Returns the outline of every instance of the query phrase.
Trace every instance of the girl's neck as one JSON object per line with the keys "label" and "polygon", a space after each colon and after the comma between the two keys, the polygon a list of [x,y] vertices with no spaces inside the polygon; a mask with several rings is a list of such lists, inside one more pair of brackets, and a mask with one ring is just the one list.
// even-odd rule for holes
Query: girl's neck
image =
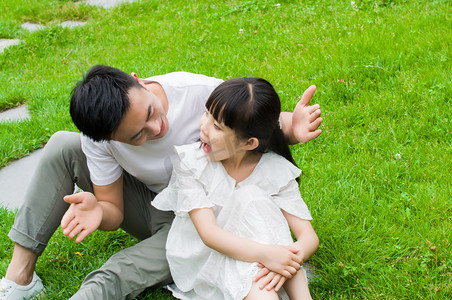
{"label": "girl's neck", "polygon": [[246,151],[242,153],[238,153],[231,157],[222,161],[221,162],[226,171],[229,175],[231,177],[235,180],[237,184],[249,177],[254,170],[258,163],[263,153],[254,153],[250,151]]}

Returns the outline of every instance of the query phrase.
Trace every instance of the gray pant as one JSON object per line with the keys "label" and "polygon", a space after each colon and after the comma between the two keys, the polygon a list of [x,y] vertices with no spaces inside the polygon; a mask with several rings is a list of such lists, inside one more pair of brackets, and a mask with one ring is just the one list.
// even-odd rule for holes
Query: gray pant
{"label": "gray pant", "polygon": [[[166,239],[174,214],[170,212],[162,212],[151,206],[150,201],[156,196],[144,184],[128,174],[124,172],[124,220],[120,227],[142,241],[113,255],[100,269],[92,272],[85,279],[80,289],[71,299],[132,299],[148,287],[171,282],[171,277],[165,254]],[[86,162],[86,158],[81,149],[79,133],[58,132],[53,135],[44,149],[39,163],[29,185],[23,204],[17,213],[14,224],[8,236],[13,241],[31,250],[38,255],[42,254],[49,240],[60,224],[61,219],[69,206],[63,199],[64,195],[72,194],[75,182],[84,191],[93,191]]]}

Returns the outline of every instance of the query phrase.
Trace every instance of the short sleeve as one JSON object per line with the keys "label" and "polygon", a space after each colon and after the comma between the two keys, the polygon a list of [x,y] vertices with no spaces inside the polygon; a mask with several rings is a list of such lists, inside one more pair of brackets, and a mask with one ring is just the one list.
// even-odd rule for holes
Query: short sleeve
{"label": "short sleeve", "polygon": [[194,157],[189,153],[182,151],[178,151],[175,161],[173,163],[173,170],[169,185],[160,193],[156,196],[152,202],[152,205],[158,209],[163,210],[172,210],[178,215],[186,214],[192,210],[198,208],[205,208],[214,206],[207,196],[206,186],[199,178],[196,174],[200,170],[189,161]]}
{"label": "short sleeve", "polygon": [[88,168],[90,172],[90,177],[93,184],[97,185],[102,186],[110,184],[114,182],[121,176],[123,172],[123,168],[119,164],[114,157],[110,152],[107,146],[107,142],[95,142],[89,138],[84,135],[81,135],[81,140],[82,150],[86,156]]}
{"label": "short sleeve", "polygon": [[313,220],[309,210],[307,206],[301,197],[297,181],[293,179],[285,186],[280,189],[279,193],[273,195],[273,199],[278,206],[283,210],[293,215],[305,220]]}

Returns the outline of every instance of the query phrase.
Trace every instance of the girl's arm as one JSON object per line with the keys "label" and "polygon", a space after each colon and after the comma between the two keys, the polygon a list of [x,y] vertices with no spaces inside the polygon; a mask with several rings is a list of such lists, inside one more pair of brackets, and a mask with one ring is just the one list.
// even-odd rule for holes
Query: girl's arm
{"label": "girl's arm", "polygon": [[202,208],[192,210],[189,214],[201,238],[205,245],[230,257],[239,260],[251,262],[259,262],[269,269],[290,279],[297,271],[300,267],[302,256],[296,254],[297,250],[294,246],[264,245],[248,239],[239,237],[223,229],[217,225],[215,217],[211,208]]}
{"label": "girl's arm", "polygon": [[[318,248],[319,244],[319,240],[310,222],[311,221],[301,219],[283,210],[282,211],[289,225],[297,240],[294,244],[300,250],[297,254],[303,263],[313,255]],[[256,275],[253,281],[257,282],[260,278],[266,278],[261,282],[259,287],[263,290],[264,286],[267,290],[275,289],[277,292],[283,285],[288,278],[284,276],[283,278],[280,273],[269,270],[264,266]]]}
{"label": "girl's arm", "polygon": [[304,262],[312,256],[318,248],[319,244],[319,239],[312,226],[310,221],[301,219],[293,215],[282,210],[285,217],[288,222],[289,226],[294,234],[297,241],[294,243],[300,251],[296,254],[302,259],[302,263]]}

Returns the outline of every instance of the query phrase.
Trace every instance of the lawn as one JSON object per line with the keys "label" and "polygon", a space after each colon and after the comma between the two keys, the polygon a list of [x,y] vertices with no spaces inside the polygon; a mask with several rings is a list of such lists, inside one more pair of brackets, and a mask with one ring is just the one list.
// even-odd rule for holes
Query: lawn
{"label": "lawn", "polygon": [[[452,299],[452,69],[451,56],[452,34],[452,3],[446,0],[414,1],[393,0],[319,1],[157,1],[153,0],[128,3],[110,10],[61,0],[0,1],[0,38],[19,38],[22,44],[6,49],[0,56],[0,111],[26,102],[31,112],[31,120],[0,124],[0,168],[42,146],[58,130],[76,131],[68,112],[70,92],[83,73],[97,63],[110,65],[143,77],[181,70],[227,79],[242,76],[260,76],[273,83],[282,100],[284,110],[292,110],[298,98],[309,85],[315,84],[318,88],[313,100],[322,106],[322,135],[313,142],[292,147],[293,153],[301,169],[300,190],[313,215],[313,225],[320,238],[320,248],[310,261],[318,276],[310,285],[314,299]],[[48,299],[67,298],[76,291],[87,273],[99,267],[113,253],[136,242],[123,232],[97,232],[80,245],[66,239],[59,230],[36,267],[48,291]],[[6,236],[14,220],[14,212],[0,209],[0,277],[5,273],[13,245]],[[173,299],[168,293],[156,288],[145,294],[141,299]],[[41,23],[47,28],[30,34],[19,26],[24,22]],[[85,21],[88,25],[70,29],[57,26],[65,20]]]}

